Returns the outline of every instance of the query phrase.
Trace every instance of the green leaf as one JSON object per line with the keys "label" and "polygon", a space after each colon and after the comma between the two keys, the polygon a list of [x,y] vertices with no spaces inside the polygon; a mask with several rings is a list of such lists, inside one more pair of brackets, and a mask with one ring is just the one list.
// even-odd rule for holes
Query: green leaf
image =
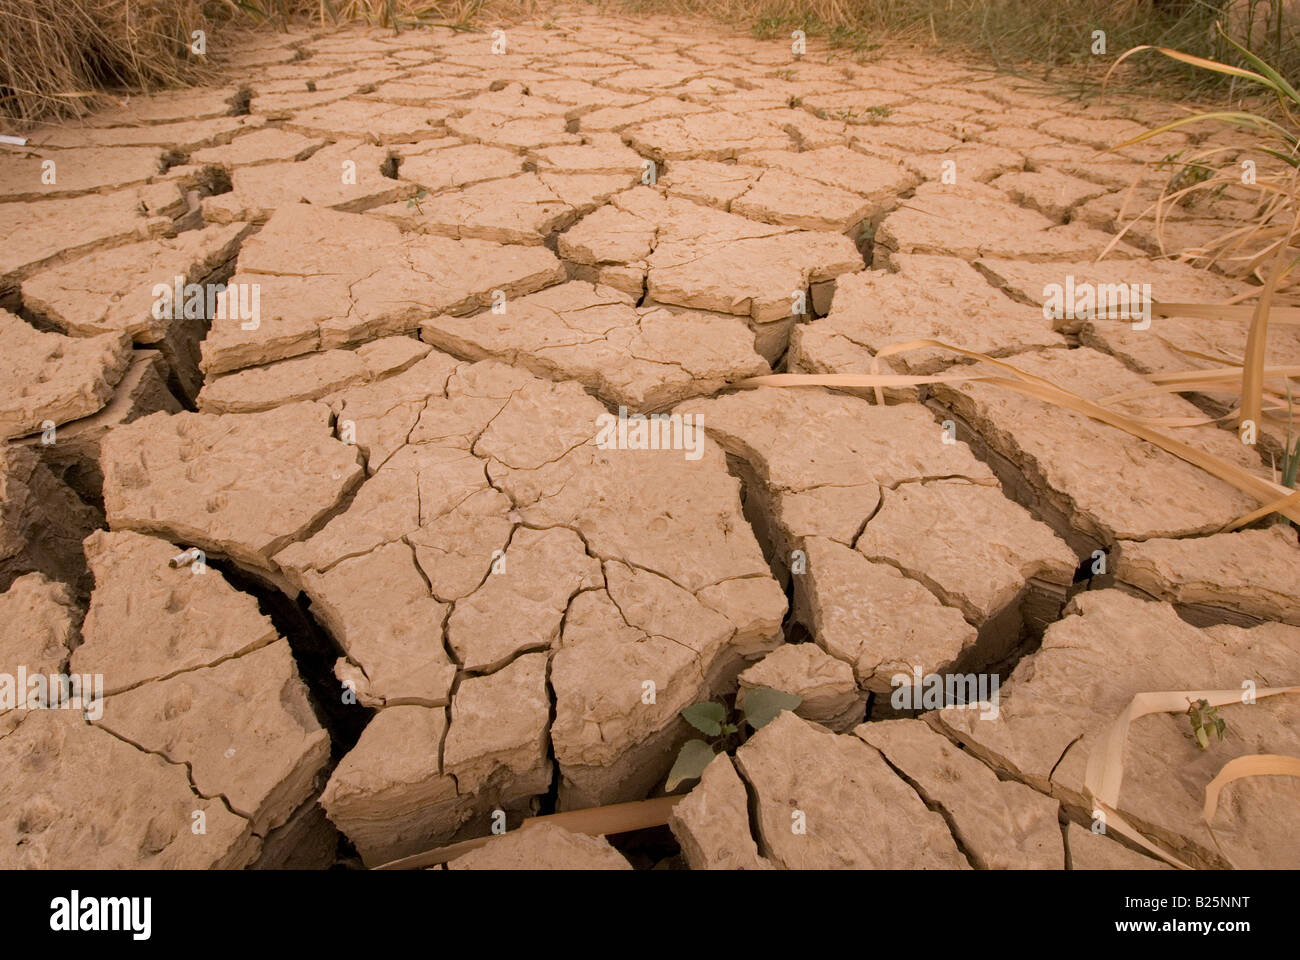
{"label": "green leaf", "polygon": [[1195,732],[1197,741],[1202,750],[1208,749],[1209,741],[1208,735],[1204,727],[1197,727]]}
{"label": "green leaf", "polygon": [[682,717],[698,730],[710,736],[719,736],[722,731],[722,724],[726,718],[726,707],[719,703],[710,701],[693,704],[681,711]]}
{"label": "green leaf", "polygon": [[1291,136],[1285,128],[1267,118],[1251,113],[1240,111],[1220,111],[1200,113],[1180,118],[1155,127],[1120,143],[1107,148],[1107,152],[1117,151],[1187,125],[1213,120],[1221,121],[1254,130],[1268,130],[1279,134],[1285,139],[1290,140]]}
{"label": "green leaf", "polygon": [[1274,90],[1280,98],[1285,100],[1289,99],[1294,105],[1300,105],[1300,94],[1287,82],[1285,78],[1268,64],[1226,33],[1220,23],[1216,22],[1215,26],[1218,32],[1267,78],[1265,85]]}
{"label": "green leaf", "polygon": [[1262,152],[1282,161],[1295,168],[1300,168],[1300,160],[1295,157],[1284,154],[1278,151],[1262,147],[1258,147]]}
{"label": "green leaf", "polygon": [[692,739],[683,744],[666,781],[666,790],[670,792],[684,781],[698,779],[715,756],[713,749],[707,742],[699,739]]}
{"label": "green leaf", "polygon": [[756,730],[767,724],[784,710],[794,710],[803,702],[801,697],[763,686],[746,691],[743,707],[746,721]]}

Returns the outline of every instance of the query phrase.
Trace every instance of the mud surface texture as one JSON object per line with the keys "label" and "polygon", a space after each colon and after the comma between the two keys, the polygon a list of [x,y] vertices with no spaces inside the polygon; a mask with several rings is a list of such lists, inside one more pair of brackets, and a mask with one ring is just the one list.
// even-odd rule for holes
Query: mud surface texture
{"label": "mud surface texture", "polygon": [[[936,375],[976,371],[973,359],[936,346],[876,355],[911,339],[956,344],[1099,400],[1145,388],[1146,376],[1242,354],[1241,328],[1172,318],[1151,325],[1044,313],[1050,284],[1150,284],[1156,300],[1220,302],[1245,291],[1241,284],[1161,258],[1155,234],[1135,229],[1100,263],[1131,182],[1156,189],[1142,164],[1187,146],[1185,134],[1103,155],[1169,107],[1140,101],[1072,102],[973,64],[911,56],[856,61],[810,41],[806,53],[699,23],[570,13],[492,31],[268,31],[208,44],[225,80],[211,87],[134,97],[83,122],[41,128],[0,158],[0,673],[0,867],[365,867],[509,827],[449,869],[646,867],[642,851],[522,818],[658,796],[682,742],[698,736],[679,711],[710,697],[741,706],[768,686],[802,698],[694,780],[668,823],[681,848],[662,865],[700,869],[1165,867],[1128,838],[1095,829],[1085,765],[1108,726],[1138,692],[1300,684],[1300,550],[1289,526],[1219,532],[1259,503],[1183,460],[1108,425],[984,382],[953,381],[874,390],[732,386],[767,373]],[[1148,839],[1193,866],[1300,867],[1294,822],[1300,779],[1251,777],[1226,788],[1212,825],[1200,819],[1203,786],[1233,756],[1300,753],[1300,698],[1284,695],[1219,707],[1230,736],[1201,750],[1184,715],[1152,714],[1133,723],[1116,810]],[[1178,433],[1188,443],[1269,477],[1268,449],[1244,446],[1197,404],[1169,393],[1117,402],[1127,413],[1206,422]],[[86,709],[17,687],[22,676],[75,675],[100,696]],[[1176,218],[1188,235],[1243,214],[1228,196]],[[1272,330],[1270,364],[1300,364],[1295,327]]]}

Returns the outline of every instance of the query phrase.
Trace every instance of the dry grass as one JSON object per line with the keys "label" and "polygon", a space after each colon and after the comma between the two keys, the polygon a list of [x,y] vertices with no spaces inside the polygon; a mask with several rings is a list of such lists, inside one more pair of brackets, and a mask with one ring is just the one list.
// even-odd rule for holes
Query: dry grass
{"label": "dry grass", "polygon": [[484,7],[481,0],[186,0],[0,0],[0,115],[12,117],[25,124],[51,117],[83,114],[99,104],[106,91],[134,92],[197,82],[205,77],[204,58],[191,50],[193,32],[231,24],[287,26],[290,21],[304,18],[325,23],[359,21],[395,29],[436,22],[459,28],[469,25]]}
{"label": "dry grass", "polygon": [[151,3],[127,0],[0,0],[0,112],[27,121],[57,114],[79,114],[89,109],[105,89],[118,88],[133,90],[191,82],[201,75],[201,59],[190,54],[191,31],[211,28],[210,8],[226,6],[194,0],[157,0]]}
{"label": "dry grass", "polygon": [[[303,17],[320,24],[362,22],[381,27],[398,30],[435,24],[455,28],[467,28],[484,12],[485,0],[224,0],[229,4],[261,21],[286,26],[293,19]],[[530,0],[524,3],[496,3],[505,9],[533,6]]]}
{"label": "dry grass", "polygon": [[[788,37],[791,29],[801,28],[810,36],[824,36],[834,47],[865,54],[907,43],[960,50],[991,58],[1000,68],[1092,87],[1120,51],[1141,44],[1175,47],[1209,57],[1232,57],[1232,51],[1212,30],[1230,0],[612,0],[630,11],[702,14],[747,28],[760,38]],[[1255,12],[1252,20],[1240,12],[1228,20],[1229,32],[1239,36],[1252,33],[1259,51],[1285,73],[1300,73],[1300,43],[1294,26],[1263,24],[1268,0],[1238,0]],[[1169,85],[1172,91],[1185,91],[1189,85],[1201,92],[1216,90],[1234,92],[1232,85],[1181,64],[1151,62],[1135,67],[1131,79],[1149,93],[1152,81]],[[1093,53],[1094,31],[1105,32],[1106,53]]]}
{"label": "dry grass", "polygon": [[1143,45],[1126,52],[1115,65],[1134,54],[1153,49],[1168,59],[1257,88],[1265,97],[1260,110],[1190,111],[1112,148],[1118,150],[1174,130],[1220,126],[1233,136],[1216,138],[1206,147],[1167,158],[1158,165],[1173,169],[1157,201],[1134,219],[1151,216],[1161,228],[1166,214],[1176,205],[1191,207],[1199,200],[1229,194],[1252,199],[1256,212],[1253,221],[1229,231],[1202,246],[1182,253],[1184,259],[1216,267],[1227,273],[1267,283],[1266,269],[1276,261],[1283,262],[1277,285],[1282,290],[1296,282],[1295,257],[1300,255],[1300,93],[1274,65],[1225,36],[1226,43],[1235,49],[1246,68],[1192,56],[1182,51]]}
{"label": "dry grass", "polygon": [[[1298,312],[1291,305],[1300,293],[1300,93],[1275,66],[1225,35],[1224,39],[1248,68],[1200,58],[1176,50],[1138,46],[1119,59],[1151,49],[1172,60],[1258,88],[1267,97],[1268,113],[1235,110],[1187,113],[1114,147],[1118,149],[1188,126],[1221,125],[1233,134],[1230,139],[1171,162],[1175,170],[1158,199],[1132,222],[1152,216],[1163,246],[1164,213],[1173,205],[1232,191],[1254,197],[1255,219],[1231,228],[1199,247],[1182,251],[1180,258],[1261,284],[1244,331],[1240,371],[1224,367],[1216,384],[1211,371],[1188,371],[1188,378],[1172,380],[1165,385],[1182,391],[1198,389],[1238,395],[1239,403],[1230,413],[1244,432],[1270,421],[1287,431],[1282,463],[1274,466],[1281,485],[1294,489],[1300,457],[1300,438],[1295,437],[1294,369],[1269,369],[1266,365],[1268,326]],[[1244,324],[1240,309],[1202,306],[1202,315],[1219,322]],[[1114,240],[1121,240],[1131,223]]]}

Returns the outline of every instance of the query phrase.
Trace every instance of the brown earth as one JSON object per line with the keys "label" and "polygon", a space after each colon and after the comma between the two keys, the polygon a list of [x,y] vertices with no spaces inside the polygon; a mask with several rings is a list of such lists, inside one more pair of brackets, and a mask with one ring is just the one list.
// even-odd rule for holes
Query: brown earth
{"label": "brown earth", "polygon": [[[766,686],[803,699],[708,768],[669,820],[681,850],[662,864],[698,869],[1163,867],[1118,833],[1097,832],[1083,778],[1090,749],[1137,692],[1300,684],[1300,549],[1289,526],[1219,532],[1258,503],[1207,473],[1117,429],[989,384],[949,382],[872,391],[732,386],[761,373],[970,373],[971,360],[933,345],[875,360],[891,343],[936,339],[1001,359],[1097,401],[1146,386],[1145,374],[1212,365],[1243,352],[1243,327],[1173,318],[1139,331],[1126,321],[1044,315],[1048,284],[1150,283],[1156,299],[1218,302],[1247,289],[1219,275],[1158,258],[1155,235],[1138,230],[1099,264],[1131,184],[1157,189],[1142,163],[1186,146],[1183,133],[1131,151],[1100,153],[1167,109],[1144,101],[1072,102],[977,65],[908,56],[859,63],[813,43],[805,54],[698,23],[562,12],[543,24],[506,24],[504,53],[488,33],[339,29],[212,38],[226,80],[212,88],[156,93],[0,150],[0,415],[0,672],[102,676],[103,701],[88,711],[0,701],[0,866],[77,867],[367,866],[511,827],[449,869],[628,868],[645,860],[634,840],[588,838],[521,818],[655,796],[691,728],[679,711],[711,696],[742,705]],[[1156,714],[1134,724],[1117,809],[1149,839],[1196,867],[1297,867],[1295,778],[1252,778],[1228,787],[1213,825],[1199,820],[1202,788],[1225,762],[1244,753],[1300,754],[1293,694],[1223,706],[1230,737],[1201,752],[1184,717]],[[1206,422],[1178,436],[1266,477],[1278,436],[1250,448]],[[1143,416],[1206,420],[1228,410],[1221,398],[1164,394],[1118,405]],[[992,678],[995,707],[923,699],[927,675]],[[1185,237],[1243,215],[1239,197],[1177,215]],[[1300,363],[1300,340],[1280,329],[1269,362]],[[647,440],[618,412],[671,414]],[[218,315],[210,285],[232,284]]]}

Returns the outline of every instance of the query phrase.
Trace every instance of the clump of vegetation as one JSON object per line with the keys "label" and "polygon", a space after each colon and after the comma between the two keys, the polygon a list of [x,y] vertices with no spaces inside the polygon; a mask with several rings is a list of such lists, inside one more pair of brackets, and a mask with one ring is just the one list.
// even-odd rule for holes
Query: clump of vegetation
{"label": "clump of vegetation", "polygon": [[[1236,394],[1241,398],[1233,414],[1244,436],[1253,436],[1268,419],[1287,423],[1287,439],[1278,483],[1294,490],[1299,442],[1293,444],[1294,403],[1291,386],[1295,370],[1266,366],[1270,314],[1294,309],[1295,298],[1300,295],[1300,94],[1278,68],[1228,36],[1219,24],[1215,28],[1248,67],[1202,58],[1178,50],[1140,45],[1122,55],[1117,64],[1142,51],[1155,50],[1166,58],[1256,88],[1264,98],[1256,110],[1196,111],[1157,126],[1113,147],[1115,151],[1191,125],[1225,127],[1231,136],[1220,142],[1212,141],[1184,158],[1183,152],[1167,156],[1155,166],[1176,168],[1157,199],[1116,234],[1112,247],[1142,218],[1152,217],[1160,243],[1164,245],[1164,213],[1169,204],[1189,205],[1199,197],[1214,200],[1226,193],[1254,198],[1254,219],[1227,228],[1204,243],[1178,252],[1182,260],[1211,267],[1260,285],[1254,305],[1191,305],[1192,315],[1225,322],[1245,323],[1241,364],[1196,372],[1198,380],[1168,384],[1182,390]],[[1274,501],[1242,521],[1249,522],[1285,507],[1294,509],[1293,495]]]}
{"label": "clump of vegetation", "polygon": [[[764,40],[771,40],[785,38],[795,29],[803,29],[807,35],[814,35],[818,25],[812,24],[802,18],[797,19],[786,15],[760,16],[752,20],[750,27],[750,33],[755,39]],[[640,6],[649,6],[647,3]]]}
{"label": "clump of vegetation", "polygon": [[354,21],[399,30],[428,24],[471,31],[487,0],[199,0],[0,0],[0,113],[30,124],[53,116],[82,115],[105,102],[110,92],[128,94],[201,82],[212,74],[206,67],[214,31],[267,25],[286,30],[294,20],[327,24]]}
{"label": "clump of vegetation", "polygon": [[[859,53],[886,44],[892,48],[912,44],[964,52],[990,59],[1002,69],[1080,81],[1091,87],[1118,52],[1142,43],[1176,47],[1207,57],[1234,60],[1238,54],[1213,30],[1214,21],[1224,18],[1229,33],[1251,45],[1287,75],[1300,74],[1300,42],[1296,25],[1280,4],[1249,0],[853,0],[852,4],[836,0],[622,0],[622,6],[635,12],[707,15],[746,28],[757,39],[789,42],[792,30],[803,30],[807,38],[821,38],[837,50],[849,49]],[[1232,85],[1178,63],[1149,61],[1133,66],[1131,82],[1148,93],[1153,83],[1167,83],[1177,90],[1236,93]]]}
{"label": "clump of vegetation", "polygon": [[1222,742],[1227,723],[1218,715],[1217,708],[1209,705],[1208,701],[1204,699],[1193,701],[1188,699],[1189,707],[1187,712],[1192,728],[1195,739],[1201,749],[1206,750],[1209,746],[1209,732],[1213,731],[1217,736],[1218,740]]}
{"label": "clump of vegetation", "polygon": [[407,200],[406,206],[409,208],[414,208],[418,213],[422,215],[421,201],[427,197],[427,190],[421,189],[419,192]]}
{"label": "clump of vegetation", "polygon": [[[1175,169],[1162,194],[1160,203],[1142,214],[1155,213],[1159,221],[1160,206],[1167,203],[1187,203],[1189,198],[1231,190],[1254,194],[1258,201],[1255,222],[1228,231],[1187,256],[1244,278],[1264,281],[1263,267],[1279,256],[1287,261],[1300,252],[1300,94],[1277,68],[1223,33],[1224,40],[1238,51],[1249,69],[1161,47],[1139,45],[1121,56],[1115,66],[1136,53],[1152,49],[1169,59],[1255,87],[1267,99],[1255,110],[1197,111],[1164,123],[1113,147],[1115,151],[1188,126],[1219,125],[1234,129],[1231,143],[1216,142],[1183,158],[1186,150],[1167,156],[1155,166]],[[1287,262],[1280,282],[1284,287],[1287,273],[1294,277],[1294,262]]]}
{"label": "clump of vegetation", "polygon": [[841,49],[849,49],[856,53],[861,53],[881,47],[880,43],[871,41],[866,31],[859,27],[837,24],[830,27],[827,33],[827,41],[832,48]]}
{"label": "clump of vegetation", "polygon": [[713,701],[698,702],[682,710],[681,716],[710,739],[692,739],[683,744],[666,780],[666,789],[670,792],[683,782],[699,778],[712,760],[720,753],[733,751],[742,741],[746,725],[753,730],[760,729],[784,710],[793,710],[801,704],[803,698],[767,687],[757,687],[746,691],[742,709],[738,712],[730,710],[724,703]]}
{"label": "clump of vegetation", "polygon": [[[1189,187],[1210,179],[1216,171],[1209,165],[1193,162],[1179,162],[1185,151],[1179,151],[1168,155],[1160,162],[1155,165],[1155,169],[1163,171],[1168,170],[1172,172],[1164,190],[1165,194],[1180,193],[1181,197],[1177,202],[1182,206],[1189,209],[1195,206],[1199,195],[1194,191],[1185,191],[1184,187]],[[1211,198],[1216,200],[1226,189],[1226,185],[1221,185]]]}
{"label": "clump of vegetation", "polygon": [[[322,24],[358,21],[398,31],[421,26],[438,25],[457,30],[475,30],[473,23],[484,7],[484,0],[339,0],[221,0],[265,21],[277,22],[284,28],[293,17],[308,17]],[[554,29],[554,24],[548,21],[542,25],[544,29]]]}
{"label": "clump of vegetation", "polygon": [[37,0],[0,0],[0,112],[27,122],[62,114],[81,115],[94,107],[105,89],[141,90],[152,87],[172,86],[201,79],[203,57],[193,51],[193,31],[210,29],[212,5],[195,0],[163,0],[146,4],[125,0],[60,0],[56,4]]}
{"label": "clump of vegetation", "polygon": [[892,113],[892,108],[886,105],[868,106],[861,110],[842,108],[831,114],[822,111],[818,114],[823,119],[833,118],[842,122],[852,124],[879,124]]}

